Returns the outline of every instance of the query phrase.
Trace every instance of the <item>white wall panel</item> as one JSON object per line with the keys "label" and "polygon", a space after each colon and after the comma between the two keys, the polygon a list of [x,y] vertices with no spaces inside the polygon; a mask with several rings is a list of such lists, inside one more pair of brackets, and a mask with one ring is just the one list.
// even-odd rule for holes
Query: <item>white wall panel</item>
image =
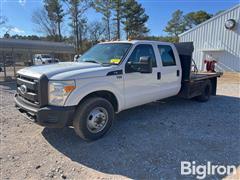
{"label": "white wall panel", "polygon": [[[184,42],[193,41],[194,43],[194,49],[193,58],[196,62],[197,65],[200,70],[203,70],[202,62],[203,56],[203,49],[224,49],[224,51],[214,52],[207,52],[207,54],[211,55],[218,60],[217,68],[226,71],[236,71],[240,72],[240,6],[239,4],[234,7],[220,14],[184,33],[180,35],[180,42]],[[236,27],[232,30],[227,30],[224,26],[226,20],[233,19],[237,22]]]}

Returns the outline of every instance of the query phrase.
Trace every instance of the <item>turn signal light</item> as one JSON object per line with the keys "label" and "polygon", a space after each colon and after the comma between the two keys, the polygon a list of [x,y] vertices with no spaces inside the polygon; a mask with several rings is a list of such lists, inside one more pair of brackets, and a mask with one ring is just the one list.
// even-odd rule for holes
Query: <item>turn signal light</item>
{"label": "turn signal light", "polygon": [[72,92],[75,88],[75,86],[65,86],[64,89],[65,92],[68,93]]}

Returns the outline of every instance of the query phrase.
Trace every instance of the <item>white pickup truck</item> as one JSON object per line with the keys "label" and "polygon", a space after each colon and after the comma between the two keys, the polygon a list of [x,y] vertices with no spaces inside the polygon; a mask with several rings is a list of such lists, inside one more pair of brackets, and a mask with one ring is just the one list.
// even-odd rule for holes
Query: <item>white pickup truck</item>
{"label": "white pickup truck", "polygon": [[115,114],[127,109],[137,106],[173,96],[179,96],[190,99],[194,98],[199,101],[207,101],[211,95],[216,95],[217,77],[221,77],[221,73],[201,73],[191,72],[191,67],[193,47],[193,43],[180,43],[176,44],[154,41],[145,41],[136,40],[132,41],[105,42],[97,44],[79,58],[77,62],[69,62],[24,68],[17,72],[17,92],[15,96],[15,103],[18,110],[31,120],[43,126],[56,128],[60,128],[66,126],[73,126],[77,134],[82,138],[86,140],[94,140],[100,138],[109,130],[113,123]]}
{"label": "white pickup truck", "polygon": [[50,64],[54,63],[58,63],[60,61],[56,58],[55,58],[49,54],[35,54],[33,57],[33,64],[35,65]]}

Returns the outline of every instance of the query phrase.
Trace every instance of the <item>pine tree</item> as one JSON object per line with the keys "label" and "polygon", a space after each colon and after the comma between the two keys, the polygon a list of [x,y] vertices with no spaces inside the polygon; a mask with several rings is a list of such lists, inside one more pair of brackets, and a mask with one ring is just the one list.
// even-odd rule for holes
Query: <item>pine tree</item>
{"label": "pine tree", "polygon": [[60,42],[62,38],[61,31],[61,24],[63,20],[64,15],[64,11],[61,4],[59,0],[44,0],[44,6],[47,12],[49,19],[54,22],[57,26],[57,29]]}
{"label": "pine tree", "polygon": [[213,15],[201,10],[196,12],[191,12],[185,15],[184,18],[186,22],[188,29],[189,29],[199,24],[200,24],[205,21],[211,18]]}
{"label": "pine tree", "polygon": [[126,0],[124,3],[123,18],[125,19],[121,22],[125,25],[124,29],[128,38],[139,38],[145,35],[150,30],[146,27],[146,23],[149,17],[146,15],[145,10],[142,6],[143,5],[139,4],[136,0]]}
{"label": "pine tree", "polygon": [[183,33],[186,29],[186,22],[184,18],[183,13],[181,10],[177,10],[172,14],[172,18],[168,23],[164,30],[164,31],[169,33],[171,35],[175,35],[173,36],[178,37],[179,34]]}
{"label": "pine tree", "polygon": [[116,38],[120,40],[121,38],[121,21],[123,17],[122,18],[123,6],[123,0],[112,0],[113,4],[113,11],[115,11],[114,18],[112,19],[116,21]]}
{"label": "pine tree", "polygon": [[94,5],[93,3],[93,7],[97,10],[96,11],[101,13],[103,16],[103,21],[105,22],[106,26],[107,39],[110,40],[111,40],[111,32],[110,28],[111,20],[111,12],[113,5],[113,1],[111,0],[95,0]]}

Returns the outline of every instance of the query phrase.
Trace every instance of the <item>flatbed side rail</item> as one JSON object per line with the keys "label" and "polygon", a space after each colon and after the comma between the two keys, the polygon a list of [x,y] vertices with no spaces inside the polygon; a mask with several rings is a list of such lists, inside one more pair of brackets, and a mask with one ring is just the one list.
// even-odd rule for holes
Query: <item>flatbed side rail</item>
{"label": "flatbed side rail", "polygon": [[212,72],[198,72],[200,73],[195,73],[190,76],[190,81],[195,80],[195,81],[198,80],[208,79],[216,77],[220,77],[224,74],[221,72],[216,72],[210,73]]}
{"label": "flatbed side rail", "polygon": [[183,98],[190,99],[200,95],[203,91],[205,87],[206,83],[210,81],[212,89],[211,91],[211,95],[216,95],[217,85],[217,78],[223,75],[223,73],[219,72],[217,73],[205,73],[193,74],[189,80],[182,81],[182,84],[181,89],[178,95],[178,96]]}

